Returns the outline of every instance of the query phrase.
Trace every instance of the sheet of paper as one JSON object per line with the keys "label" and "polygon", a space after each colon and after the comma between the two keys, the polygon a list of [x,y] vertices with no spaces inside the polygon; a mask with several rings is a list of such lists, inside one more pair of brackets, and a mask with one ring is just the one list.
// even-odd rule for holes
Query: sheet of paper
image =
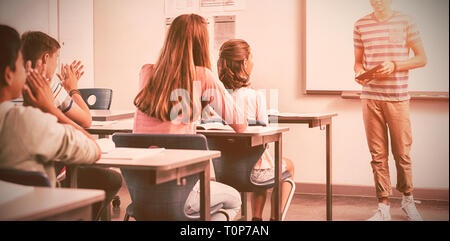
{"label": "sheet of paper", "polygon": [[26,186],[13,183],[7,182],[0,180],[0,205],[13,200],[19,197],[27,194],[33,191],[34,187],[30,186]]}
{"label": "sheet of paper", "polygon": [[225,125],[219,122],[210,122],[212,123],[199,124],[197,125],[197,129],[202,130],[233,130],[229,125]]}
{"label": "sheet of paper", "polygon": [[214,19],[214,48],[217,52],[219,50],[223,43],[231,39],[235,39],[235,27],[236,29],[235,15],[232,15],[228,16],[215,16]]}
{"label": "sheet of paper", "polygon": [[92,121],[92,126],[106,126],[117,123],[117,121]]}
{"label": "sheet of paper", "polygon": [[96,141],[102,151],[102,152],[106,153],[115,149],[115,144],[111,139],[107,138],[99,138],[101,139],[97,139]]}
{"label": "sheet of paper", "polygon": [[165,149],[163,148],[124,148],[120,147],[106,152],[102,152],[101,159],[115,159],[132,160],[136,160],[150,157],[155,155],[163,151]]}

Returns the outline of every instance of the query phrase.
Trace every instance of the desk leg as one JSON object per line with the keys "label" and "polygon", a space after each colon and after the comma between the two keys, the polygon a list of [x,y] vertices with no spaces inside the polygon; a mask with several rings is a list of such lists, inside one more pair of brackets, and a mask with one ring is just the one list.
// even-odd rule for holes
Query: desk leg
{"label": "desk leg", "polygon": [[75,165],[70,167],[70,171],[68,172],[70,176],[70,187],[73,188],[77,188],[77,180],[78,170],[78,166]]}
{"label": "desk leg", "polygon": [[278,141],[275,142],[275,182],[274,191],[276,196],[275,197],[275,220],[280,221],[281,221],[281,215],[282,209],[281,204],[282,206],[281,193],[281,187],[282,183],[281,179],[282,175],[282,135],[280,134],[278,138]]}
{"label": "desk leg", "polygon": [[201,220],[209,221],[211,220],[210,213],[210,166],[209,161],[208,161],[203,172],[200,173],[200,203],[200,216]]}
{"label": "desk leg", "polygon": [[327,124],[326,127],[326,197],[327,201],[326,207],[327,217],[327,221],[331,221],[332,219],[332,154],[332,129],[331,124]]}

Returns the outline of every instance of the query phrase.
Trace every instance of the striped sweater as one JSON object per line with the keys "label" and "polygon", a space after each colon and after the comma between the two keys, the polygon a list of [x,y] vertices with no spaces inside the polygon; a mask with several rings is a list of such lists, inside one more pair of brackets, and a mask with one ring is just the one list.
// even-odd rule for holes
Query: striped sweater
{"label": "striped sweater", "polygon": [[[363,65],[366,70],[370,69],[386,61],[403,61],[408,59],[410,54],[410,46],[417,41],[421,41],[417,27],[412,18],[405,14],[395,11],[391,17],[383,21],[379,21],[375,18],[374,13],[368,15],[360,19],[355,23],[353,35],[354,37],[354,48],[364,48]],[[370,99],[388,101],[401,101],[410,99],[408,92],[408,71],[399,71],[393,73],[386,77],[372,80],[362,88],[361,99]]]}

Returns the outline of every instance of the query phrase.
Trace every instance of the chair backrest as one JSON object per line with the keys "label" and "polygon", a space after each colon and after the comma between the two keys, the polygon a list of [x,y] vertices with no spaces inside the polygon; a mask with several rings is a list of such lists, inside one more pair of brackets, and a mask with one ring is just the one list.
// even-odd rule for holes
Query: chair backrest
{"label": "chair backrest", "polygon": [[[190,220],[184,210],[185,201],[194,186],[199,179],[199,175],[192,175],[184,178],[185,185],[178,185],[176,180],[156,185],[149,185],[150,174],[148,171],[138,170],[134,170],[122,168],[121,171],[127,185],[133,204],[133,211],[135,220],[153,220],[166,221],[175,220],[177,221]],[[151,146],[156,146],[171,149],[189,149],[208,150],[207,139],[202,135],[163,134],[123,134],[114,134],[112,138],[115,143],[116,147],[124,147],[147,148]]]}
{"label": "chair backrest", "polygon": [[[112,89],[100,88],[83,88],[79,90],[83,99],[90,109],[92,109],[109,110],[111,105],[112,99]],[[92,104],[89,103],[88,100],[91,96],[95,96],[95,102]]]}
{"label": "chair backrest", "polygon": [[43,173],[39,172],[27,171],[11,169],[0,169],[0,179],[4,181],[10,182],[23,185],[32,186],[36,186],[49,187],[51,186],[49,180]]}

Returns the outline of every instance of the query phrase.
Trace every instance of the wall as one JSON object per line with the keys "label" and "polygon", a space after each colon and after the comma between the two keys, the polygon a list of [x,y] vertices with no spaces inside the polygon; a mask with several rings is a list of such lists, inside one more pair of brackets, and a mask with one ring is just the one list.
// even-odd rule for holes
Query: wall
{"label": "wall", "polygon": [[[255,68],[252,77],[254,88],[279,89],[279,110],[283,112],[335,112],[339,114],[333,121],[333,184],[373,186],[373,179],[370,163],[370,157],[366,143],[361,111],[360,101],[343,99],[338,96],[318,96],[304,95],[304,73],[302,69],[301,27],[300,1],[296,0],[275,1],[271,0],[247,0],[247,9],[237,15],[237,37],[248,40],[253,50]],[[114,91],[112,108],[117,109],[135,108],[132,103],[136,94],[139,68],[145,63],[154,63],[164,40],[164,1],[127,0],[94,0],[95,87],[111,87]],[[413,161],[413,177],[415,186],[422,188],[448,188],[449,184],[449,135],[448,101],[417,101],[411,102],[411,117],[414,141],[411,154]],[[325,183],[325,131],[317,129],[308,129],[307,126],[286,125],[292,129],[283,139],[283,155],[293,160],[296,167],[295,181],[307,183]],[[395,165],[391,157],[390,163],[392,183],[395,187]]]}
{"label": "wall", "polygon": [[[59,41],[61,48],[59,63],[70,64],[76,59],[82,61],[84,74],[79,83],[80,88],[92,87],[94,85],[93,34],[93,4],[92,0],[83,0],[79,1],[67,0],[0,0],[0,23],[9,25],[17,30],[21,34],[27,31],[41,31],[48,34]],[[55,72],[60,73],[59,67]],[[57,78],[55,74],[53,78]]]}

